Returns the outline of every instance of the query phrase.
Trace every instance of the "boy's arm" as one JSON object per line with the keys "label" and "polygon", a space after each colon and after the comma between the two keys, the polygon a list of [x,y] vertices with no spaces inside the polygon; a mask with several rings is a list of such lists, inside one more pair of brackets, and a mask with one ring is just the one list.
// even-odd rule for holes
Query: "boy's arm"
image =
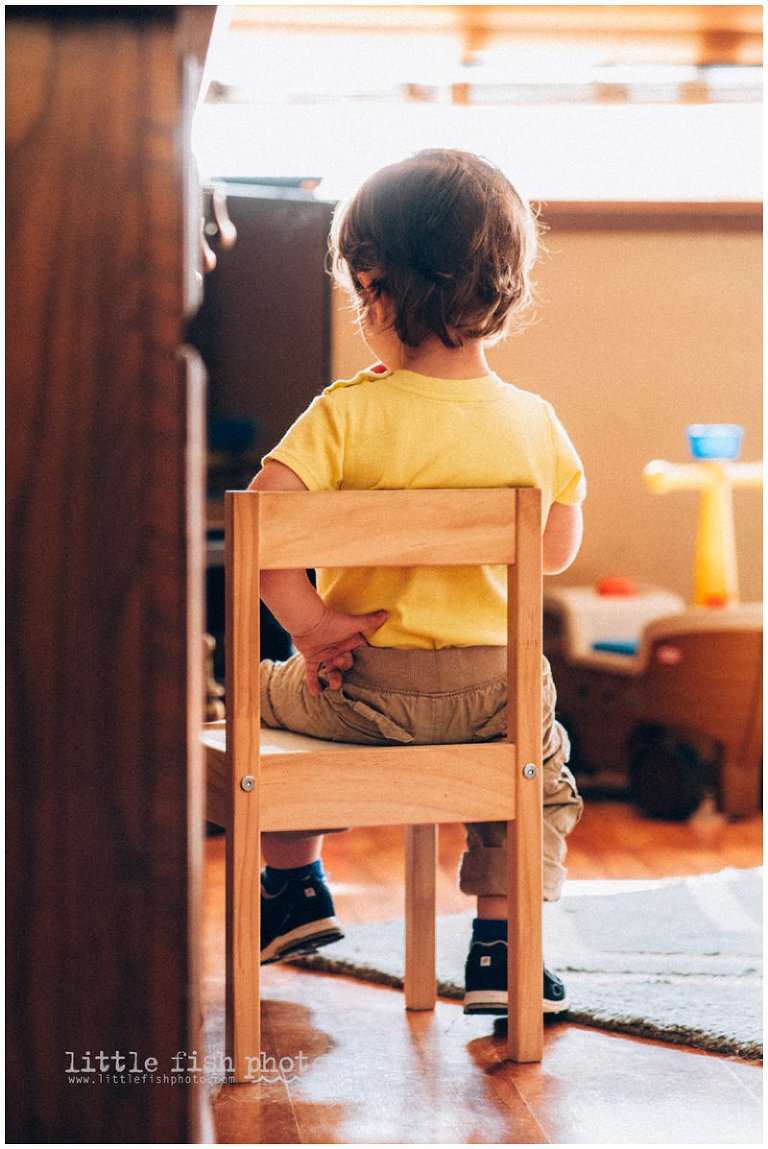
{"label": "boy's arm", "polygon": [[[343,672],[352,666],[351,650],[368,643],[363,632],[377,629],[386,620],[387,611],[378,611],[361,615],[350,615],[336,611],[325,605],[303,570],[277,570],[261,572],[261,598],[281,625],[291,636],[293,643],[305,660],[307,685],[311,694],[320,695],[322,688],[319,673],[322,666],[329,686],[339,690],[343,681]],[[261,471],[249,485],[249,489],[265,491],[307,490],[306,486],[295,472],[277,461],[268,460]]]}
{"label": "boy's arm", "polygon": [[582,504],[570,505],[555,502],[551,506],[543,536],[543,569],[545,574],[557,574],[566,570],[571,564],[578,553],[581,544],[583,532]]}

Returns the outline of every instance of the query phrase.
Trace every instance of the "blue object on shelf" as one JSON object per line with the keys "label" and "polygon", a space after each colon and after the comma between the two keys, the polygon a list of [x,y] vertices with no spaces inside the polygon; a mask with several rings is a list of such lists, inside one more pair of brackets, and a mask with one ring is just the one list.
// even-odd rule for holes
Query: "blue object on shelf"
{"label": "blue object on shelf", "polygon": [[693,424],[686,428],[690,452],[695,459],[714,460],[734,460],[739,456],[743,434],[743,427],[735,424]]}
{"label": "blue object on shelf", "polygon": [[636,654],[638,649],[638,640],[604,640],[598,641],[592,644],[592,651],[613,653],[628,656],[632,656]]}

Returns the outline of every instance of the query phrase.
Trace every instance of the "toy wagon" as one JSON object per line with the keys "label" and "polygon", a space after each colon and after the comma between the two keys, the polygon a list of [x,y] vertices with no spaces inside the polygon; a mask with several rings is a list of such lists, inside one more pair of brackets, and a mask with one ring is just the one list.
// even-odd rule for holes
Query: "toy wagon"
{"label": "toy wagon", "polygon": [[544,599],[544,649],[551,663],[558,694],[558,715],[572,738],[572,765],[582,790],[626,795],[650,817],[684,820],[696,809],[707,792],[714,793],[719,809],[731,816],[748,816],[760,809],[762,748],[762,609],[760,603],[735,605],[725,609],[687,608],[677,595],[650,587],[631,593],[601,593],[590,586],[550,589]]}

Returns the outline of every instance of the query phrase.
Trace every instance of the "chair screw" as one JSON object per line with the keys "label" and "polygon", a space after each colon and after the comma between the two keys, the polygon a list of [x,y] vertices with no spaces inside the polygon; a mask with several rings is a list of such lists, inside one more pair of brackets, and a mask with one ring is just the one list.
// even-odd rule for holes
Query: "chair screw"
{"label": "chair screw", "polygon": [[255,777],[248,775],[241,777],[240,786],[243,791],[250,792],[255,788]]}
{"label": "chair screw", "polygon": [[524,777],[530,779],[535,778],[537,774],[537,770],[536,766],[532,763],[527,763],[523,768],[522,772]]}

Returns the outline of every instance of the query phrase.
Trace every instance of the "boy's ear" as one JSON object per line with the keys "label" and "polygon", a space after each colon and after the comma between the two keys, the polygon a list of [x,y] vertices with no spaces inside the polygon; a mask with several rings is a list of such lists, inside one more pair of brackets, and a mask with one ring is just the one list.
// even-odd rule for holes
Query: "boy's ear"
{"label": "boy's ear", "polygon": [[390,326],[394,323],[395,315],[395,309],[393,301],[385,289],[381,288],[377,298],[369,305],[369,314],[376,325],[385,328]]}

